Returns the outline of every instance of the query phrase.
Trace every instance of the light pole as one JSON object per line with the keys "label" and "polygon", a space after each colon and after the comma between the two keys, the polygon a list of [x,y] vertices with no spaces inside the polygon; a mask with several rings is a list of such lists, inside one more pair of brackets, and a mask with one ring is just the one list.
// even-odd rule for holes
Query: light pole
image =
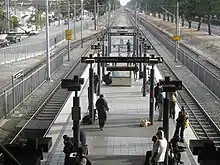
{"label": "light pole", "polygon": [[[177,3],[176,8],[177,6],[176,11],[176,36],[179,36],[179,1],[177,1]],[[177,62],[177,58],[179,45],[179,41],[177,39],[176,42],[176,47],[175,58],[175,62]]]}
{"label": "light pole", "polygon": [[76,39],[76,4],[75,0],[74,1],[74,39]]}
{"label": "light pole", "polygon": [[[69,0],[68,1],[68,30],[70,30],[70,4]],[[68,40],[68,61],[70,61],[70,40]]]}
{"label": "light pole", "polygon": [[50,55],[49,40],[49,19],[48,14],[49,16],[48,11],[48,0],[45,1],[46,13],[46,50],[47,64],[47,80],[50,81]]}
{"label": "light pole", "polygon": [[97,27],[96,22],[97,24],[96,19],[96,6],[97,2],[98,1],[94,0],[94,30],[97,30],[96,25]]}
{"label": "light pole", "polygon": [[83,13],[84,15],[83,8],[83,0],[81,0],[81,48],[83,48],[83,17],[84,19]]}

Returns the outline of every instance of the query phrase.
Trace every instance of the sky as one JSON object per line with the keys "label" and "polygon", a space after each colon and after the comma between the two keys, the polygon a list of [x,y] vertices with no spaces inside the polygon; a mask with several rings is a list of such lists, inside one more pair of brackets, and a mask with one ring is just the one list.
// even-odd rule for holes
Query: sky
{"label": "sky", "polygon": [[131,1],[129,0],[120,0],[121,5],[123,6],[127,4],[127,2]]}

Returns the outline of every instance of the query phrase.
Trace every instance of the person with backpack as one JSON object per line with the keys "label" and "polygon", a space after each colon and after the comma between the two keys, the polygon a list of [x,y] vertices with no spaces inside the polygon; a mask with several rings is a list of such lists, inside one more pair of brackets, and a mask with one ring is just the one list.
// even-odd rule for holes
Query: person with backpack
{"label": "person with backpack", "polygon": [[159,100],[159,94],[161,93],[161,89],[162,89],[159,83],[157,83],[156,87],[154,89],[155,105],[155,112],[157,108],[159,108],[158,102]]}
{"label": "person with backpack", "polygon": [[68,165],[69,160],[71,152],[72,153],[74,149],[74,147],[73,140],[69,137],[66,135],[63,136],[64,142],[64,147],[63,151],[65,154],[64,165]]}
{"label": "person with backpack", "polygon": [[73,164],[70,165],[92,165],[91,161],[84,155],[84,151],[82,147],[79,147],[77,153],[76,158],[75,156]]}

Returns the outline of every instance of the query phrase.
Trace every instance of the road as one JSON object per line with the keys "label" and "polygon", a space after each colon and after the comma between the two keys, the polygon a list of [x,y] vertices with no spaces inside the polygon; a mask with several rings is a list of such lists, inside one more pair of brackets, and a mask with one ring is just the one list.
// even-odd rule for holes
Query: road
{"label": "road", "polygon": [[[17,55],[24,56],[24,54],[26,55],[30,55],[36,53],[43,52],[46,48],[46,44],[45,42],[46,38],[45,29],[42,31],[41,31],[39,35],[31,36],[28,38],[26,38],[19,43],[13,44],[8,47],[0,49],[0,53],[6,57]],[[66,29],[67,31],[67,25],[63,25],[59,26],[52,26],[49,28],[50,42],[50,47],[51,47],[60,42],[64,40],[64,33]],[[87,30],[88,28],[92,26],[93,20],[88,18],[89,19],[83,20],[83,29]],[[81,22],[79,21],[77,22],[76,23],[76,32],[79,32],[81,28]],[[70,27],[73,31],[74,27],[74,23],[72,23],[71,22]]]}

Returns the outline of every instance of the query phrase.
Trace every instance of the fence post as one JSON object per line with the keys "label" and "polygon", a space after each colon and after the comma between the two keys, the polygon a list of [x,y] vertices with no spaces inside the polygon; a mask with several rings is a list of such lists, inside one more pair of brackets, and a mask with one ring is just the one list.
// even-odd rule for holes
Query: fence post
{"label": "fence post", "polygon": [[4,91],[4,101],[5,105],[4,110],[4,116],[6,117],[7,116],[8,108],[8,104],[7,95],[7,91]]}

